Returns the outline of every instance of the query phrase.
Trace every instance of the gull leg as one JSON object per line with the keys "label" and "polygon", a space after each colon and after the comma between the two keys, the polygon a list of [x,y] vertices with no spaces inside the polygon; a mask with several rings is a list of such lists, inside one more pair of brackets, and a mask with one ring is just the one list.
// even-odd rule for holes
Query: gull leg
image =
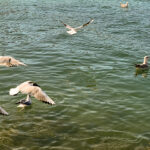
{"label": "gull leg", "polygon": [[30,101],[30,95],[28,94],[26,98],[26,101]]}

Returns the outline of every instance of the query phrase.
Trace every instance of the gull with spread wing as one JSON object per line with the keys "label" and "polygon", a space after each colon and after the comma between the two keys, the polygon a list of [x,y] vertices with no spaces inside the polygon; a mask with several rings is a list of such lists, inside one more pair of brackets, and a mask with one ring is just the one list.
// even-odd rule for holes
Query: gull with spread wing
{"label": "gull with spread wing", "polygon": [[19,104],[17,107],[21,107],[24,108],[26,106],[31,105],[31,101],[30,96],[32,96],[36,98],[36,99],[48,104],[51,104],[52,105],[56,103],[43,91],[42,90],[39,85],[31,81],[27,81],[25,82],[24,82],[19,85],[15,88],[10,89],[9,94],[14,96],[15,94],[16,96],[19,92],[23,94],[27,94],[27,97],[24,101],[24,99],[19,101],[19,102],[16,103]]}
{"label": "gull with spread wing", "polygon": [[77,31],[84,27],[88,25],[94,21],[92,18],[90,21],[78,27],[74,28],[66,24],[62,21],[61,20],[62,25],[63,23],[64,25],[67,29],[70,29],[66,32],[71,35],[78,33],[77,32]]}

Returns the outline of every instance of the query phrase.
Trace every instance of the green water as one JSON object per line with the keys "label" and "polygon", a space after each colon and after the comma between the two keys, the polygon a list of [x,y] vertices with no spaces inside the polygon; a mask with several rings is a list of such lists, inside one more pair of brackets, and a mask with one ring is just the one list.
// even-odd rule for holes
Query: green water
{"label": "green water", "polygon": [[[0,0],[0,55],[10,55],[22,61],[28,65],[27,67],[8,68],[4,67],[0,67],[0,105],[7,110],[10,116],[0,116],[0,150],[147,150],[150,146],[150,85],[150,72],[142,73],[135,76],[135,71],[134,64],[143,62],[143,57],[150,54],[150,1],[146,0],[129,0],[129,9],[124,9],[120,8],[120,1],[87,0]],[[56,105],[52,106],[44,104],[32,97],[32,106],[22,111],[16,107],[16,102],[26,96],[20,94],[15,97],[9,96],[9,89],[27,80],[31,80],[39,84],[44,91],[55,101]],[[94,17],[94,22],[73,36],[67,35],[65,27],[59,22],[61,20],[68,24],[76,27],[90,20]]]}

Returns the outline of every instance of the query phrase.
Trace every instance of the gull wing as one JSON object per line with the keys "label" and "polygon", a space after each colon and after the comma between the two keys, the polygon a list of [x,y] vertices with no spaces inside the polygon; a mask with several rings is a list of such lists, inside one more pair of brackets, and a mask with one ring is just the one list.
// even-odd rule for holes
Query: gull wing
{"label": "gull wing", "polygon": [[16,58],[10,57],[10,63],[15,66],[17,66],[21,65],[25,66],[27,65],[23,63],[18,60],[14,59]]}
{"label": "gull wing", "polygon": [[92,18],[90,21],[74,29],[77,30],[78,30],[88,25],[94,21]]}
{"label": "gull wing", "polygon": [[135,64],[135,67],[138,68],[148,68],[148,65],[146,64]]}
{"label": "gull wing", "polygon": [[45,103],[52,104],[52,105],[56,103],[45,93],[45,92],[40,89],[42,88],[36,87],[36,91],[33,91],[32,94],[35,98]]}
{"label": "gull wing", "polygon": [[8,114],[1,106],[0,108],[0,114],[4,115],[8,115]]}
{"label": "gull wing", "polygon": [[18,86],[17,87],[21,93],[25,94],[29,94],[33,96],[37,99],[43,102],[50,104],[52,104],[52,105],[56,103],[43,91],[42,90],[37,84],[30,81],[27,81],[23,83]]}
{"label": "gull wing", "polygon": [[75,29],[70,26],[66,24],[62,21],[60,21],[66,28],[71,30],[73,29]]}

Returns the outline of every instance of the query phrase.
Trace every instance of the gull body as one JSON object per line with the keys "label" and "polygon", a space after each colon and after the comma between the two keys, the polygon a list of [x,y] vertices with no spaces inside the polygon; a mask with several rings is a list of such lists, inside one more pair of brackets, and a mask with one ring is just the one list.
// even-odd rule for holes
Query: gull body
{"label": "gull body", "polygon": [[146,56],[145,55],[144,60],[142,64],[135,64],[135,67],[138,69],[148,69],[148,58],[150,57]]}
{"label": "gull body", "polygon": [[124,3],[126,4],[120,2],[120,6],[123,8],[127,8],[128,6],[128,2]]}
{"label": "gull body", "polygon": [[9,92],[9,94],[14,96],[18,94],[19,92],[23,94],[27,94],[27,98],[24,100],[19,101],[17,104],[19,104],[18,107],[24,107],[30,105],[31,105],[31,101],[30,97],[32,96],[36,98],[36,99],[48,104],[52,104],[51,105],[55,104],[55,102],[40,88],[39,85],[34,82],[30,81],[25,81],[27,82],[24,82],[19,85],[15,88],[11,88]]}
{"label": "gull body", "polygon": [[17,60],[14,58],[10,56],[0,56],[0,64],[1,66],[12,67],[21,65],[26,66],[26,65],[18,60]]}
{"label": "gull body", "polygon": [[65,24],[62,20],[61,23],[68,29],[67,33],[71,35],[76,34],[78,30],[79,30],[84,27],[88,25],[94,21],[92,18],[90,21],[78,27],[74,28],[69,25]]}

